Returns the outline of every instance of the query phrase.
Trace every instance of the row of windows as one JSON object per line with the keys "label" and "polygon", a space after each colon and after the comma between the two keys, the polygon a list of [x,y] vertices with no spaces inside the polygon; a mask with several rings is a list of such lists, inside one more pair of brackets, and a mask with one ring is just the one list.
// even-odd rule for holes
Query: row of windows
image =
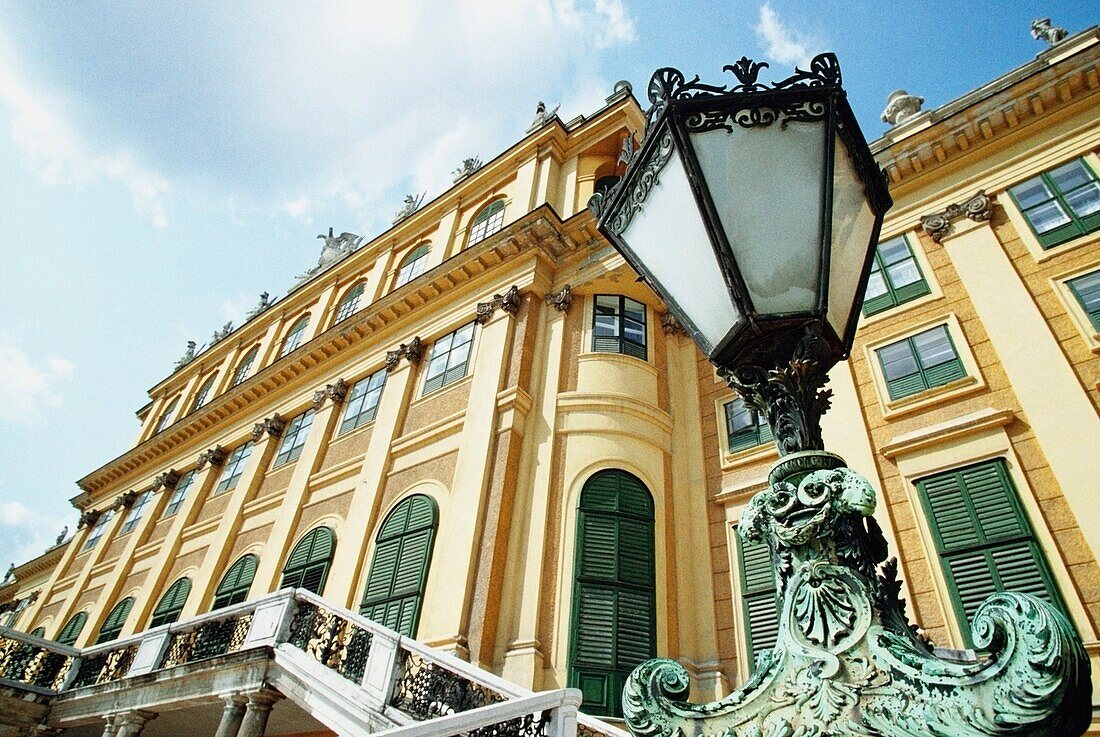
{"label": "row of windows", "polygon": [[[499,231],[503,226],[504,200],[496,200],[481,210],[471,223],[467,240],[467,247],[474,245]],[[422,243],[407,254],[398,266],[394,288],[400,287],[424,273],[427,267],[430,248],[429,243]],[[351,287],[342,297],[335,310],[333,321],[334,325],[351,317],[360,309],[365,288],[365,282],[361,281]],[[283,339],[277,358],[281,358],[298,349],[310,324],[311,315],[307,312],[294,323]],[[252,347],[237,364],[230,387],[240,386],[252,373],[259,351],[259,345]],[[217,371],[204,380],[191,402],[187,413],[192,413],[202,408],[212,397],[217,378]],[[159,433],[169,425],[181,400],[178,395],[172,399],[162,412],[154,426],[153,434]]]}

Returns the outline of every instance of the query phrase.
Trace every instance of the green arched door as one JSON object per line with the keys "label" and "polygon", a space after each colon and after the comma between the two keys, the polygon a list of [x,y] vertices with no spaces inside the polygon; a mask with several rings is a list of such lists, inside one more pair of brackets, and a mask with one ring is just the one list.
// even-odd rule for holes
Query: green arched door
{"label": "green arched door", "polygon": [[415,635],[421,608],[437,523],[435,504],[428,496],[417,494],[402,501],[387,516],[380,527],[360,609],[361,614],[410,637]]}

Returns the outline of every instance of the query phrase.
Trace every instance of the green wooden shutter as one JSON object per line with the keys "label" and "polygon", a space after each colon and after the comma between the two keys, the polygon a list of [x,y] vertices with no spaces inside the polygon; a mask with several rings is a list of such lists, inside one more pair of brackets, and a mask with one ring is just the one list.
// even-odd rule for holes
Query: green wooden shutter
{"label": "green wooden shutter", "polygon": [[380,526],[373,557],[360,607],[360,613],[365,616],[410,637],[415,635],[421,608],[436,528],[436,514],[434,502],[425,495],[414,495],[403,501],[393,509]]}
{"label": "green wooden shutter", "polygon": [[1051,573],[1020,503],[1003,461],[998,459],[935,475],[916,481],[932,529],[961,629],[970,641],[969,623],[980,604],[991,594],[1002,591],[1018,591],[1036,596],[1065,610]]}
{"label": "green wooden shutter", "polygon": [[655,655],[656,649],[653,518],[652,497],[639,480],[624,471],[601,471],[589,479],[582,491],[578,512],[572,638],[570,658],[570,686],[580,688],[584,699],[582,707],[588,712],[615,715],[621,714],[620,696],[625,679],[636,666]]}
{"label": "green wooden shutter", "polygon": [[215,599],[212,606],[212,610],[220,609],[246,600],[252,582],[258,565],[258,557],[250,554],[242,557],[231,566],[223,577],[215,593]]}
{"label": "green wooden shutter", "polygon": [[114,607],[105,620],[97,637],[95,644],[105,643],[117,639],[131,611],[134,601],[133,597],[127,597],[121,601]]}
{"label": "green wooden shutter", "polygon": [[191,589],[191,582],[189,578],[181,578],[172,584],[164,594],[154,610],[149,627],[155,627],[176,622],[180,615]]}
{"label": "green wooden shutter", "polygon": [[29,633],[32,636],[41,638],[45,638],[45,627],[41,626],[37,627]]}
{"label": "green wooden shutter", "polygon": [[60,644],[71,646],[75,644],[85,624],[88,617],[87,612],[77,612],[65,625],[56,637],[56,641]]}
{"label": "green wooden shutter", "polygon": [[335,545],[335,535],[329,527],[318,527],[306,534],[292,551],[284,567],[280,588],[295,587],[305,588],[317,594],[322,593]]}
{"label": "green wooden shutter", "polygon": [[779,613],[772,555],[766,542],[752,542],[743,540],[738,533],[737,540],[741,579],[741,588],[745,626],[746,645],[753,658],[761,651],[774,647],[778,635]]}

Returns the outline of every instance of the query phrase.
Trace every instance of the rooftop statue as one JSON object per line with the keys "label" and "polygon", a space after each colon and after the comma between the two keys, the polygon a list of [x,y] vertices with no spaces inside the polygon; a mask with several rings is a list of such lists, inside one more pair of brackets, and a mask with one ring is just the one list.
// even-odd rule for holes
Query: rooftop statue
{"label": "rooftop statue", "polygon": [[196,354],[196,341],[187,341],[187,347],[184,353],[177,361],[174,367],[174,371],[178,371],[192,361]]}
{"label": "rooftop statue", "polygon": [[531,132],[541,127],[554,118],[560,106],[560,104],[548,110],[546,105],[543,101],[539,101],[536,109],[536,113],[531,124],[526,132]]}
{"label": "rooftop statue", "polygon": [[403,206],[395,215],[393,222],[394,226],[410,216],[418,210],[422,204],[426,196],[426,192],[419,195],[406,195],[403,201]]}
{"label": "rooftop statue", "polygon": [[247,314],[246,319],[249,320],[257,316],[267,310],[273,303],[268,292],[261,292],[259,303]]}
{"label": "rooftop statue", "polygon": [[1031,34],[1035,40],[1045,40],[1052,46],[1058,44],[1068,36],[1067,30],[1061,27],[1053,26],[1050,18],[1034,19],[1031,24]]}
{"label": "rooftop statue", "polygon": [[462,163],[452,174],[454,183],[457,183],[479,170],[483,165],[479,157],[465,158]]}
{"label": "rooftop statue", "polygon": [[324,244],[316,266],[298,276],[298,280],[304,280],[323,270],[357,250],[363,241],[363,236],[348,232],[343,232],[338,236],[334,236],[332,227],[330,227],[327,236],[321,233],[316,237],[323,240]]}

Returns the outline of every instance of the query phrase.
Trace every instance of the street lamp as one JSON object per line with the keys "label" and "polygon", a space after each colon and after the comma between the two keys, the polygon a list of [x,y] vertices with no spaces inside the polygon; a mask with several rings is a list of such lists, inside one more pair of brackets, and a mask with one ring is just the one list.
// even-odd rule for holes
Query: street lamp
{"label": "street lamp", "polygon": [[688,674],[672,660],[652,660],[635,669],[623,692],[623,709],[633,733],[646,737],[716,736],[767,737],[990,735],[1064,736],[1084,733],[1090,721],[1091,670],[1080,639],[1064,615],[1042,600],[1016,592],[992,595],[976,612],[972,626],[976,646],[989,655],[976,661],[941,660],[906,617],[895,561],[874,519],[875,493],[868,481],[822,447],[819,416],[828,408],[827,370],[849,355],[882,218],[893,202],[847,101],[836,56],[822,53],[788,79],[768,85],[757,81],[764,64],[744,58],[725,68],[737,81],[729,86],[707,85],[672,68],[659,69],[650,80],[646,132],[620,183],[589,201],[600,230],[658,295],[744,401],[768,417],[781,457],[769,474],[770,487],[754,496],[738,525],[742,537],[768,542],[775,564],[780,623],[776,646],[759,658],[751,681],[725,698],[710,704],[687,703]]}

